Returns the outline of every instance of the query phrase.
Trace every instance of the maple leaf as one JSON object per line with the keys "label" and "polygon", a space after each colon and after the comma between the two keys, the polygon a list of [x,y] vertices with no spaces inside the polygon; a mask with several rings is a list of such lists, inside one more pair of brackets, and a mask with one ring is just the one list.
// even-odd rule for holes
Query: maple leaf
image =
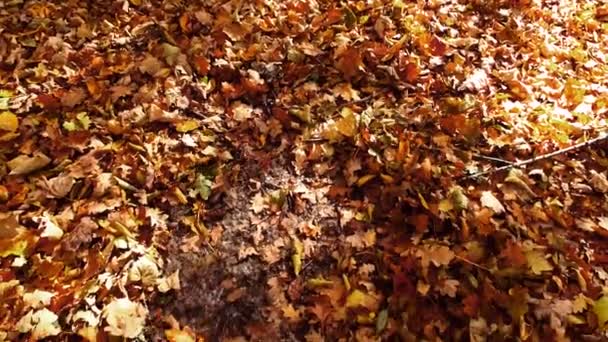
{"label": "maple leaf", "polygon": [[529,266],[533,274],[539,275],[546,271],[552,271],[553,267],[547,260],[544,253],[540,250],[531,250],[525,252],[526,259]]}
{"label": "maple leaf", "polygon": [[238,121],[245,121],[253,117],[253,113],[254,111],[252,107],[239,101],[238,101],[233,104],[231,108],[233,115],[234,119]]}
{"label": "maple leaf", "polygon": [[133,302],[127,298],[118,298],[120,299],[115,299],[105,306],[102,314],[108,324],[105,330],[115,336],[120,336],[128,338],[136,338],[142,332],[148,311],[142,304]]}
{"label": "maple leaf", "polygon": [[446,279],[442,281],[436,287],[439,292],[443,295],[448,296],[452,298],[454,298],[456,295],[457,290],[460,283],[458,280],[452,279]]}
{"label": "maple leaf", "polygon": [[196,338],[195,334],[191,330],[191,329],[187,327],[182,330],[178,326],[171,329],[165,330],[165,336],[169,342],[196,342]]}
{"label": "maple leaf", "polygon": [[349,243],[349,244],[356,249],[361,249],[373,246],[376,242],[376,233],[374,230],[364,231],[358,231],[354,234],[346,237],[345,241]]}
{"label": "maple leaf", "polygon": [[436,245],[430,246],[424,246],[417,249],[416,256],[421,258],[421,262],[422,266],[426,269],[432,263],[437,267],[441,266],[445,266],[449,264],[454,258],[455,254],[450,248],[446,246]]}

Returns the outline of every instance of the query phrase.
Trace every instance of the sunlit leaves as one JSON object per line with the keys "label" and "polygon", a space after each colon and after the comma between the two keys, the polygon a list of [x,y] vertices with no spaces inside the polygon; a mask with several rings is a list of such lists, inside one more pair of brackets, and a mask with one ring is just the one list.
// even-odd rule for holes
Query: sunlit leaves
{"label": "sunlit leaves", "polygon": [[103,316],[108,324],[105,330],[115,336],[120,336],[128,338],[135,338],[142,332],[147,314],[147,309],[140,303],[133,302],[127,298],[120,298],[112,300],[103,310]]}
{"label": "sunlit leaves", "polygon": [[570,105],[577,105],[581,103],[584,99],[586,91],[584,86],[582,82],[573,78],[571,78],[566,81],[564,88],[563,95]]}

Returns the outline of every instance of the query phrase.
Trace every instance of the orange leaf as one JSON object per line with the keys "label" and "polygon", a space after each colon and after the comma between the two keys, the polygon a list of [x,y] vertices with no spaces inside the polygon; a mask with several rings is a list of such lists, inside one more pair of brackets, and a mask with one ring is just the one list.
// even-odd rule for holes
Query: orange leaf
{"label": "orange leaf", "polygon": [[362,57],[358,49],[352,47],[347,49],[345,53],[341,56],[337,63],[336,68],[341,71],[346,79],[350,79],[357,75],[357,73],[363,66]]}
{"label": "orange leaf", "polygon": [[192,26],[190,22],[190,18],[188,14],[189,13],[184,13],[180,16],[179,21],[179,23],[180,27],[184,33],[190,33],[192,29]]}
{"label": "orange leaf", "polygon": [[201,56],[197,56],[195,57],[194,58],[194,62],[195,68],[198,74],[202,76],[206,76],[208,73],[210,69],[210,64],[208,60],[205,57]]}

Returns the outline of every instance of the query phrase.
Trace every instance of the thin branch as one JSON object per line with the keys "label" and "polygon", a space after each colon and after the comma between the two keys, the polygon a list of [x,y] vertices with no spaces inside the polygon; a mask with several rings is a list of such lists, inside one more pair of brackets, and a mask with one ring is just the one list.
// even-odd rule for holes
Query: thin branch
{"label": "thin branch", "polygon": [[593,139],[580,143],[549,153],[541,155],[509,165],[504,166],[496,168],[492,168],[488,170],[477,173],[464,177],[466,179],[474,178],[485,175],[493,174],[502,171],[508,170],[512,168],[521,167],[538,161],[547,159],[576,150],[583,148],[608,139],[608,134],[604,134]]}
{"label": "thin branch", "polygon": [[[452,147],[453,150],[458,152],[465,153],[471,153],[471,154],[473,158],[482,159],[490,161],[497,162],[508,165],[513,165],[514,163],[510,161],[503,159],[495,157],[488,156],[465,150]],[[428,147],[428,149],[441,152],[443,149],[435,147]],[[421,148],[425,148],[427,147],[421,146]]]}

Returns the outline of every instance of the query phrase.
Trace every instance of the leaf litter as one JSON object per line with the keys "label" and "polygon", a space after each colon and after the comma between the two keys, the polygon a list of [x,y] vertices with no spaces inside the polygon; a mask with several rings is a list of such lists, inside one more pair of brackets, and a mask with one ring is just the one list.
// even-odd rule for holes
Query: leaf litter
{"label": "leaf litter", "polygon": [[608,264],[606,120],[608,109],[607,67],[608,6],[592,1],[394,1],[221,1],[127,0],[88,3],[8,0],[0,8],[0,340],[83,338],[90,341],[117,338],[179,341],[298,340],[525,340],[598,340],[606,337]]}

